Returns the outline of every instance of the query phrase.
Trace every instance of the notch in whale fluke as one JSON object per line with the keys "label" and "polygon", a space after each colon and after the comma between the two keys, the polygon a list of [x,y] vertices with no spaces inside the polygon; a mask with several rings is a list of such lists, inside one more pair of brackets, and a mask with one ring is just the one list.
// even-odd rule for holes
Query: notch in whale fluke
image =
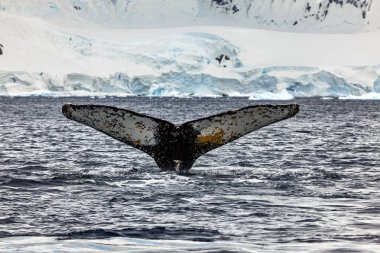
{"label": "notch in whale fluke", "polygon": [[177,126],[167,121],[140,114],[135,112],[110,106],[98,105],[79,105],[65,104],[62,108],[62,112],[67,118],[81,123],[91,127],[122,142],[140,150],[148,154],[154,159],[161,170],[174,170],[185,172],[189,170],[197,158],[204,154],[265,126],[295,116],[299,111],[299,104],[277,105],[258,105],[245,107],[237,110],[224,112],[219,114],[185,123],[179,126]]}

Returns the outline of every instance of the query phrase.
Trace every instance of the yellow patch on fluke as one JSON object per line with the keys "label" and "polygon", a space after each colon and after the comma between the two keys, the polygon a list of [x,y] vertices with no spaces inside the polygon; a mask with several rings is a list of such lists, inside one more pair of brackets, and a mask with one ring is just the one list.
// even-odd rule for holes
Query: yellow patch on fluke
{"label": "yellow patch on fluke", "polygon": [[221,129],[219,131],[213,134],[209,135],[205,135],[198,137],[197,142],[200,144],[221,144],[223,143],[223,139],[224,131],[225,130]]}

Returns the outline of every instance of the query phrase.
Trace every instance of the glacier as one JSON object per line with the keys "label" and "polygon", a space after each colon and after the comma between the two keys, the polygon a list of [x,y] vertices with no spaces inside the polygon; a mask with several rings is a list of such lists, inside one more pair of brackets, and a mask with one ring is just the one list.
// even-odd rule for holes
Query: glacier
{"label": "glacier", "polygon": [[[191,32],[162,38],[137,42],[119,47],[101,43],[81,37],[65,35],[66,42],[72,53],[84,58],[90,58],[92,63],[97,59],[109,59],[109,67],[117,63],[127,70],[111,72],[107,69],[99,75],[95,74],[103,65],[94,65],[95,71],[72,72],[52,70],[38,72],[17,70],[0,70],[0,96],[27,96],[34,95],[57,96],[102,96],[106,95],[121,96],[233,96],[249,97],[251,99],[292,99],[296,97],[349,97],[354,98],[370,93],[380,93],[380,65],[331,68],[290,66],[254,67],[247,65],[240,57],[245,51],[220,36],[214,34],[201,32]],[[87,61],[83,65],[90,66]],[[71,70],[79,68],[75,65]]]}
{"label": "glacier", "polygon": [[[115,73],[106,77],[95,76],[77,73],[50,75],[46,73],[12,72],[0,71],[0,96],[26,96],[35,95],[58,96],[175,96],[183,97],[198,96],[239,96],[257,100],[264,99],[290,100],[296,97],[332,97],[379,99],[379,78],[373,83],[369,83],[362,69],[368,69],[368,75],[372,75],[374,71],[380,74],[380,65],[378,66],[364,67],[360,68],[360,73],[364,79],[353,82],[343,77],[323,69],[307,67],[276,67],[260,68],[247,71],[236,71],[236,78],[217,77],[209,74],[199,73],[176,72],[172,71],[162,73],[158,75],[129,76],[125,73]],[[357,68],[346,67],[345,72],[350,72],[352,76],[359,72]]]}

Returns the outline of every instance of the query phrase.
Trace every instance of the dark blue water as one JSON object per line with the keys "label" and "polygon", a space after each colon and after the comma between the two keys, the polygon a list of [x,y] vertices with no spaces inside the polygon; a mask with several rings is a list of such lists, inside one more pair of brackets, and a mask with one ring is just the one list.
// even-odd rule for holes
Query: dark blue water
{"label": "dark blue water", "polygon": [[227,110],[264,102],[256,102],[241,98],[125,98],[3,98],[0,104],[0,252],[10,252],[22,249],[28,252],[48,252],[53,249],[64,251],[128,251],[192,250],[199,252],[252,252],[380,252],[380,102],[304,99],[294,101],[301,104],[301,112],[294,118],[269,126],[203,156],[195,164],[189,176],[160,172],[150,157],[92,129],[64,118],[59,109],[65,103],[88,103],[113,105],[179,123]]}

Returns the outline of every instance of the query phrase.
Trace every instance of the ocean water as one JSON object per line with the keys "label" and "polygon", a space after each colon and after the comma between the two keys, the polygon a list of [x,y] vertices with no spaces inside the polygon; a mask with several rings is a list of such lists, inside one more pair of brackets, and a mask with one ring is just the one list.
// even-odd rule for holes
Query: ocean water
{"label": "ocean water", "polygon": [[285,103],[281,102],[250,101],[244,98],[148,98],[138,97],[116,98],[46,98],[40,97],[14,98],[0,97],[0,252],[100,252],[109,251],[132,252],[268,252],[380,252],[380,101],[352,101],[309,99],[296,100],[301,106],[300,112],[296,117],[264,128],[209,153],[198,159],[188,176],[160,171],[149,156],[81,124],[67,120],[59,110],[64,103],[113,105],[179,123],[228,110],[259,103]]}

